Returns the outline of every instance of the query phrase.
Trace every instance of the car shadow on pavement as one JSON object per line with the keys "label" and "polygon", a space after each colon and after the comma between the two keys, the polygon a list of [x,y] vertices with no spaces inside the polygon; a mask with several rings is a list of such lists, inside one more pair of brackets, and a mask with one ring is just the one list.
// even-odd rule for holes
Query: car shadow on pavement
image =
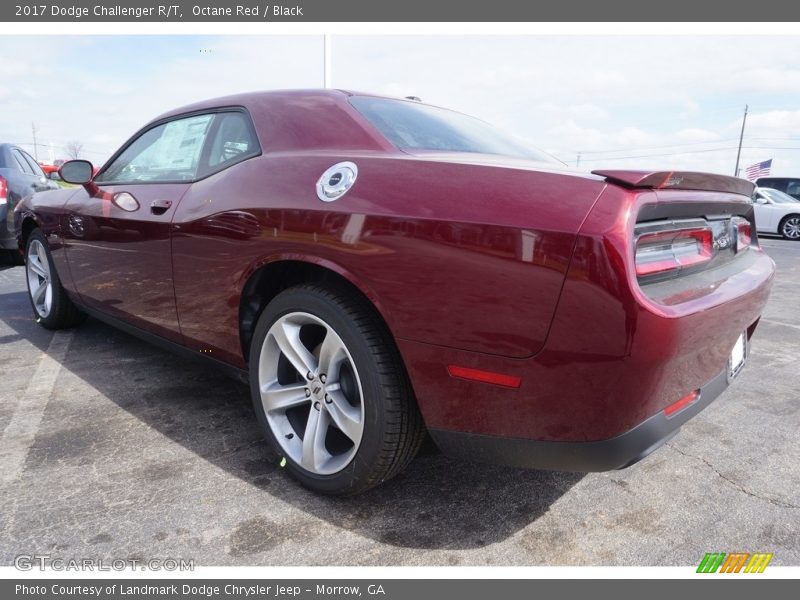
{"label": "car shadow on pavement", "polygon": [[[582,478],[582,474],[524,470],[452,460],[432,448],[423,451],[403,474],[364,494],[353,498],[329,498],[316,495],[300,487],[279,467],[279,458],[262,438],[246,386],[193,362],[173,355],[90,318],[76,332],[63,366],[130,414],[163,435],[230,474],[287,503],[333,525],[383,543],[406,548],[439,549],[477,548],[506,539],[545,514],[550,506]],[[25,292],[0,295],[0,319],[31,343],[46,351],[51,335],[40,328],[30,316],[30,307]],[[267,502],[254,507],[253,522],[257,522]],[[145,488],[148,480],[130,483]],[[110,443],[114,443],[115,431],[108,431]]]}

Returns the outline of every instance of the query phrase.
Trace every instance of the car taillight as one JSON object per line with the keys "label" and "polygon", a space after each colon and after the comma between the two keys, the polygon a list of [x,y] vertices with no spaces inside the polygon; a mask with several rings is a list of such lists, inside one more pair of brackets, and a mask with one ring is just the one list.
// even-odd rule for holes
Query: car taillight
{"label": "car taillight", "polygon": [[733,219],[736,235],[736,252],[740,252],[751,246],[752,236],[752,231],[750,222],[740,217],[737,217]]}
{"label": "car taillight", "polygon": [[7,204],[7,195],[8,191],[7,184],[6,180],[0,176],[0,205]]}
{"label": "car taillight", "polygon": [[636,240],[635,263],[637,276],[645,276],[698,265],[711,260],[713,255],[713,235],[711,227],[697,227],[693,228],[664,230],[640,234]]}

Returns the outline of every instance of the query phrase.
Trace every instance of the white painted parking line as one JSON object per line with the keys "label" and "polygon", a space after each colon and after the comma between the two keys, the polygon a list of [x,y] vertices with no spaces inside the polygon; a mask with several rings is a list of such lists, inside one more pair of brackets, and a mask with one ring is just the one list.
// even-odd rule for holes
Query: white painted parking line
{"label": "white painted parking line", "polygon": [[0,482],[7,483],[16,480],[21,474],[29,451],[32,446],[41,423],[43,415],[53,391],[59,371],[73,337],[72,331],[59,331],[54,333],[51,341],[22,396],[18,401],[13,414],[0,439]]}

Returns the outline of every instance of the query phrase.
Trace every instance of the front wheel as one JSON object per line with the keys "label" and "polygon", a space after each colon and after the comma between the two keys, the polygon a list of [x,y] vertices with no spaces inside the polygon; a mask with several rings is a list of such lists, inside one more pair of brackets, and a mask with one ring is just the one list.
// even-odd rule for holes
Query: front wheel
{"label": "front wheel", "polygon": [[791,240],[800,240],[800,215],[788,215],[781,223],[779,230],[780,234],[786,239]]}
{"label": "front wheel", "polygon": [[266,436],[285,461],[287,470],[306,487],[321,493],[336,495],[350,495],[362,492],[396,475],[412,460],[424,438],[424,428],[403,363],[389,333],[365,301],[343,289],[303,284],[283,291],[266,307],[257,323],[250,351],[250,381],[255,410]]}
{"label": "front wheel", "polygon": [[53,260],[44,235],[39,229],[34,229],[29,236],[26,245],[26,278],[30,301],[36,319],[39,324],[49,329],[60,329],[76,326],[85,319],[85,314],[78,310],[68,296],[61,283],[53,264]]}

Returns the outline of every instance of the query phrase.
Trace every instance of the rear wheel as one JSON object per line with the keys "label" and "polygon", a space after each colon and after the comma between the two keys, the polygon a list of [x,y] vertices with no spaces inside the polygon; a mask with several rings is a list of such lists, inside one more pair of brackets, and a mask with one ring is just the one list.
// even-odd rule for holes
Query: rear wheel
{"label": "rear wheel", "polygon": [[419,449],[425,432],[406,372],[393,341],[383,325],[364,301],[354,298],[343,289],[313,285],[303,285],[283,291],[267,306],[258,321],[251,345],[250,368],[251,389],[256,412],[266,435],[286,462],[287,470],[305,486],[318,492],[337,495],[352,495],[366,490],[394,476],[407,466]]}
{"label": "rear wheel", "polygon": [[37,322],[48,329],[61,329],[75,326],[85,319],[85,314],[78,310],[72,302],[63,288],[53,265],[52,257],[44,234],[38,229],[34,229],[29,235],[26,246],[26,279],[32,308]]}
{"label": "rear wheel", "polygon": [[779,229],[780,234],[786,239],[793,240],[800,240],[800,215],[789,215],[782,220]]}

